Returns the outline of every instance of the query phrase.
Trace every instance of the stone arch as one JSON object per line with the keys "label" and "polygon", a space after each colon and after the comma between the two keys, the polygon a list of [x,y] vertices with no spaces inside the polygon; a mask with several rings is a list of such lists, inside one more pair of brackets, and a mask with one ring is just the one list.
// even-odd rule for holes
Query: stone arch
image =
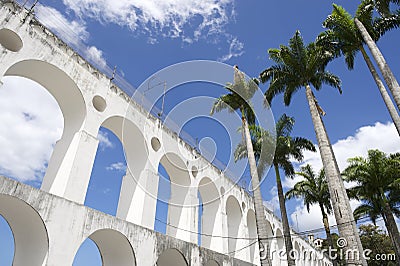
{"label": "stone arch", "polygon": [[41,217],[30,205],[23,201],[14,197],[8,195],[0,194],[0,215],[2,215],[9,225],[13,234],[15,246],[13,264],[15,266],[32,265],[45,265],[47,260],[49,245],[47,230]]}
{"label": "stone arch", "polygon": [[210,260],[212,261],[208,261],[204,266],[220,266],[220,264],[214,260]]}
{"label": "stone arch", "polygon": [[259,254],[259,251],[257,242],[255,244],[254,241],[257,241],[257,234],[256,220],[256,216],[254,210],[250,209],[249,209],[247,213],[247,221],[248,235],[250,239],[249,240],[249,245],[251,244],[250,249],[249,247],[250,262],[257,264],[258,258],[257,259],[257,254]]}
{"label": "stone arch", "polygon": [[19,35],[15,32],[11,30],[6,28],[2,28],[1,30],[0,28],[0,44],[6,49],[13,52],[17,52],[21,50],[23,46],[23,44],[22,40]]}
{"label": "stone arch", "polygon": [[102,261],[102,266],[111,266],[116,265],[125,266],[136,266],[136,261],[134,252],[132,247],[129,241],[126,236],[119,232],[115,230],[111,229],[100,229],[91,234],[88,238],[90,238],[96,245],[100,253]]}
{"label": "stone arch", "polygon": [[195,230],[190,220],[193,216],[194,202],[191,201],[191,196],[189,192],[191,183],[189,172],[183,160],[175,153],[170,152],[163,155],[160,160],[160,163],[164,168],[168,175],[170,180],[169,184],[170,186],[170,197],[168,203],[168,212],[166,233],[172,236],[183,240],[190,241],[191,234],[190,231]]}
{"label": "stone arch", "polygon": [[213,249],[218,249],[218,239],[211,237],[211,235],[221,235],[221,221],[217,218],[221,215],[219,214],[221,201],[220,199],[220,195],[217,188],[214,183],[211,179],[207,177],[203,177],[198,185],[198,190],[202,200],[203,207],[203,211],[201,219],[201,226],[202,230],[201,241],[201,245],[206,248]]}
{"label": "stone arch", "polygon": [[161,253],[157,260],[156,265],[157,266],[187,266],[188,264],[183,254],[179,251],[176,249],[172,248],[166,250]]}
{"label": "stone arch", "polygon": [[42,182],[42,189],[51,193],[62,196],[66,190],[69,175],[72,170],[68,156],[72,156],[76,149],[81,137],[78,132],[80,131],[86,118],[86,105],[82,93],[74,81],[62,70],[56,66],[40,60],[29,59],[20,61],[12,65],[5,71],[4,76],[14,76],[23,77],[35,81],[46,89],[54,98],[58,104],[63,115],[64,121],[64,128],[61,138],[56,144],[48,164],[48,167]]}
{"label": "stone arch", "polygon": [[[97,184],[101,184],[106,185],[108,182],[108,187],[120,194],[121,189],[125,189],[125,200],[122,204],[121,198],[117,199],[110,199],[108,206],[104,205],[92,200],[92,195],[96,193],[95,191],[88,189],[85,201],[85,205],[112,215],[116,214],[114,208],[117,208],[117,216],[125,219],[129,210],[132,197],[136,190],[141,188],[137,186],[140,175],[143,171],[147,162],[148,154],[146,141],[138,126],[130,120],[119,115],[114,115],[106,118],[102,123],[98,132],[98,139],[101,133],[101,128],[109,130],[109,135],[115,135],[113,139],[118,149],[115,149],[116,155],[119,159],[118,163],[122,163],[121,168],[126,165],[126,171],[122,169],[114,176],[105,182],[97,182],[108,174],[101,175],[97,174],[99,170],[98,164],[94,163],[90,179],[90,185]],[[100,152],[101,148],[97,146],[96,158],[108,159],[106,154]],[[121,149],[123,150],[124,156],[122,156]],[[122,188],[124,182],[126,187]],[[114,161],[110,163],[115,163],[118,161]],[[113,196],[117,197],[114,193]],[[102,165],[102,170],[104,169]],[[139,204],[138,202],[135,206]]]}
{"label": "stone arch", "polygon": [[148,156],[148,152],[146,140],[138,126],[133,122],[127,118],[120,116],[112,116],[104,120],[101,126],[108,129],[114,133],[118,138],[121,142],[123,147],[127,163],[127,172],[130,172],[135,178],[139,178],[140,173],[144,170],[147,160]]}
{"label": "stone arch", "polygon": [[64,71],[49,63],[43,61],[31,59],[32,60],[26,60],[20,61],[12,65],[4,74],[4,76],[18,76],[30,79],[38,83],[48,90],[49,92],[55,99],[59,105],[64,117],[64,130],[62,138],[68,137],[72,138],[73,133],[77,132],[81,128],[86,117],[86,106],[82,93],[74,81]]}
{"label": "stone arch", "polygon": [[237,250],[237,245],[239,234],[239,229],[241,224],[242,218],[242,213],[240,205],[238,201],[234,196],[230,195],[227,199],[226,204],[226,212],[228,228],[228,237],[229,235],[228,244],[228,253],[233,253],[229,255],[235,256],[234,252]]}

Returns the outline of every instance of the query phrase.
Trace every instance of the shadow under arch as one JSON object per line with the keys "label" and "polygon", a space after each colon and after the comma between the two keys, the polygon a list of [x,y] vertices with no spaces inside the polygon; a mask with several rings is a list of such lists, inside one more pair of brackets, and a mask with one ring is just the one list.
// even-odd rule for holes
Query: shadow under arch
{"label": "shadow under arch", "polygon": [[227,199],[226,204],[226,212],[228,228],[228,234],[229,238],[228,243],[228,251],[232,257],[236,255],[237,245],[239,234],[239,230],[241,223],[242,217],[242,213],[240,205],[238,201],[234,196],[230,195]]}
{"label": "shadow under arch", "polygon": [[[133,195],[138,188],[138,182],[140,175],[144,169],[147,161],[148,155],[146,140],[138,127],[133,122],[126,118],[118,115],[107,117],[103,122],[100,127],[106,128],[114,134],[121,144],[125,159],[126,165],[126,172],[122,179],[121,188],[116,217],[117,216],[126,220],[128,214]],[[92,172],[92,174],[90,182],[96,182],[97,175],[94,177]],[[96,157],[98,156],[100,147],[98,147]]]}
{"label": "shadow under arch", "polygon": [[218,213],[221,204],[220,195],[217,188],[214,183],[211,179],[207,177],[203,177],[199,183],[198,188],[199,193],[202,201],[203,209],[201,220],[201,246],[211,249],[217,249],[218,241],[219,240],[212,237],[214,235],[221,235],[222,227],[218,228],[222,223],[217,218],[221,216]]}
{"label": "shadow under arch", "polygon": [[[84,98],[80,90],[72,78],[68,76],[65,72],[56,66],[46,62],[38,60],[31,59],[17,62],[11,66],[5,71],[4,76],[14,76],[23,77],[35,81],[46,89],[55,99],[59,106],[64,118],[64,129],[60,140],[56,144],[48,164],[48,167],[42,185],[42,189],[46,191],[51,191],[53,187],[60,187],[60,185],[54,185],[57,174],[66,175],[68,174],[61,171],[62,165],[68,150],[72,143],[76,134],[81,128],[86,117],[86,107]],[[59,194],[63,194],[60,190]]]}
{"label": "shadow under arch", "polygon": [[157,266],[187,266],[188,264],[184,256],[179,250],[172,248],[168,249],[167,249],[161,253],[157,260],[156,265]]}
{"label": "shadow under arch", "polygon": [[104,120],[101,126],[108,129],[114,133],[122,143],[123,148],[127,164],[127,170],[136,178],[138,178],[140,174],[145,167],[148,157],[148,151],[146,141],[141,131],[137,125],[127,118],[120,116],[112,116]]}
{"label": "shadow under arch", "polygon": [[214,260],[210,260],[212,261],[208,261],[204,266],[219,266],[221,265]]}
{"label": "shadow under arch", "polygon": [[[91,234],[88,238],[92,240],[96,245],[100,253],[102,261],[102,266],[136,266],[136,260],[134,252],[132,247],[129,241],[126,236],[119,232],[115,230],[111,229],[100,229]],[[80,249],[78,247],[77,251]]]}
{"label": "shadow under arch", "polygon": [[41,217],[30,205],[23,201],[12,196],[0,194],[0,215],[2,215],[10,227],[14,238],[14,244],[15,246],[14,251],[13,266],[36,265],[44,265],[46,264],[49,247],[47,230]]}
{"label": "shadow under arch", "polygon": [[[191,224],[189,220],[191,216],[191,209],[195,207],[189,200],[190,196],[189,190],[191,182],[188,170],[184,162],[176,153],[168,152],[161,157],[160,164],[162,165],[169,177],[170,191],[170,197],[168,203],[168,212],[166,233],[171,236],[188,241],[190,237],[187,232],[191,230],[190,225]],[[167,177],[159,176],[160,179]]]}

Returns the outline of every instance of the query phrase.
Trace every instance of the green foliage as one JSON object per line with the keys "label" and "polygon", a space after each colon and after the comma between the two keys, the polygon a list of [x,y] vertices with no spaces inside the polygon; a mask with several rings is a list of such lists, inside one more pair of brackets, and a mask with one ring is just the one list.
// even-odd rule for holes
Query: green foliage
{"label": "green foliage", "polygon": [[375,260],[377,254],[394,254],[394,250],[389,236],[386,234],[376,226],[370,224],[366,225],[361,225],[359,228],[360,234],[360,238],[364,249],[368,249],[372,251],[368,256],[371,258],[368,262],[368,265],[372,266],[391,265],[396,265],[394,261],[379,261]]}
{"label": "green foliage", "polygon": [[[264,160],[272,160],[272,164],[277,165],[282,168],[288,177],[293,177],[295,173],[293,166],[291,162],[293,158],[298,161],[303,161],[303,151],[305,150],[316,151],[315,147],[311,141],[301,137],[294,137],[290,136],[294,123],[294,118],[283,114],[276,123],[276,144],[275,155],[272,159],[270,156],[263,156],[264,159],[261,159],[263,151],[268,151],[268,147],[272,145],[271,141],[274,140],[273,134],[265,130],[259,126],[253,125],[249,127],[252,138],[253,148],[256,160],[258,161],[259,168],[261,173],[265,170],[265,165],[270,165],[270,163],[266,164]],[[242,141],[237,147],[234,154],[236,160],[242,159],[247,157],[247,152],[245,143]],[[262,143],[267,143],[267,146],[263,147]]]}
{"label": "green foliage", "polygon": [[354,210],[354,216],[356,220],[364,217],[368,217],[375,223],[377,218],[383,215],[385,202],[388,202],[391,210],[397,217],[400,217],[400,190],[396,185],[397,181],[400,176],[400,154],[395,154],[388,156],[384,153],[378,150],[368,150],[368,158],[358,157],[348,159],[349,165],[342,174],[345,180],[349,182],[355,182],[356,185],[348,190],[349,198],[360,200],[362,204]]}
{"label": "green foliage", "polygon": [[260,77],[261,83],[270,82],[269,87],[265,93],[266,100],[269,104],[275,96],[282,93],[284,94],[284,101],[285,105],[289,105],[291,101],[292,95],[300,89],[311,84],[317,90],[321,89],[322,84],[327,84],[338,89],[341,94],[340,86],[341,82],[339,78],[331,73],[325,70],[328,63],[333,59],[334,55],[328,52],[324,49],[314,43],[311,43],[305,46],[299,31],[296,31],[295,35],[289,40],[288,46],[281,45],[279,49],[269,49],[268,52],[270,57],[276,64],[268,68],[261,72]]}
{"label": "green foliage", "polygon": [[332,210],[332,206],[330,201],[330,197],[329,190],[325,175],[325,172],[322,168],[317,175],[315,173],[310,164],[305,165],[307,166],[302,167],[300,172],[296,173],[298,175],[304,177],[304,180],[300,181],[294,185],[295,186],[286,193],[286,199],[290,199],[295,197],[304,199],[304,203],[306,207],[308,212],[310,211],[310,205],[318,204],[325,209],[327,214],[331,214]]}
{"label": "green foliage", "polygon": [[[347,67],[350,69],[354,69],[354,61],[357,54],[362,48],[364,43],[363,39],[355,24],[354,19],[351,14],[342,7],[333,3],[333,8],[332,12],[323,23],[323,26],[328,29],[319,35],[316,42],[317,44],[325,49],[335,57],[344,56]],[[358,7],[355,16],[365,27],[373,40],[376,41],[387,32],[400,26],[400,11],[398,10],[393,13],[385,11],[385,16],[374,17],[374,10],[378,9],[378,5],[382,8],[386,10],[387,1],[383,1],[363,0]]]}

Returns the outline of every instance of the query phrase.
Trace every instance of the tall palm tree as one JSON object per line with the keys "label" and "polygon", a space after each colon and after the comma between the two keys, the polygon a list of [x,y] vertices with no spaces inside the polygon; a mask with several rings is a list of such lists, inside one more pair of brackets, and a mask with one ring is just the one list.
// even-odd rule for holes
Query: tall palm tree
{"label": "tall palm tree", "polygon": [[[279,169],[282,168],[286,176],[293,178],[295,174],[295,171],[291,161],[293,158],[298,161],[303,161],[303,151],[305,150],[316,151],[315,147],[311,141],[301,137],[294,137],[290,136],[294,123],[294,118],[283,114],[276,123],[276,146],[275,155],[272,163],[274,167],[280,207],[283,230],[288,265],[295,265],[295,261],[290,255],[290,251],[293,249],[290,230],[285,203],[285,199]],[[267,141],[270,133],[258,126],[252,126],[250,129],[252,137],[255,158],[260,158],[261,150],[260,142]],[[246,146],[242,141],[237,147],[235,151],[235,160],[238,160],[247,157]],[[263,167],[263,162],[258,161],[258,166]]]}
{"label": "tall palm tree", "polygon": [[[289,106],[293,94],[303,88],[305,88],[306,95],[323,164],[326,174],[333,206],[334,212],[340,235],[346,239],[348,243],[347,249],[354,249],[358,250],[359,254],[363,253],[362,245],[359,236],[349,202],[334,154],[323,122],[321,116],[322,111],[317,102],[312,90],[311,85],[317,90],[321,89],[322,84],[327,84],[337,89],[341,92],[340,85],[341,83],[339,78],[326,70],[326,66],[332,59],[332,55],[321,48],[314,43],[311,43],[305,46],[298,30],[289,42],[289,46],[281,45],[279,49],[269,49],[268,52],[271,58],[276,64],[266,69],[259,75],[262,82],[270,81],[269,87],[265,93],[266,99],[269,103],[277,94],[284,93],[283,99],[285,104]],[[352,258],[347,261],[349,265],[356,265],[361,264],[366,265],[365,258],[356,259]]]}
{"label": "tall palm tree", "polygon": [[400,5],[400,1],[398,0],[374,0],[375,8],[382,18],[383,17],[391,17],[392,13],[393,14],[391,10],[390,9],[390,4],[392,3],[398,5]]}
{"label": "tall palm tree", "polygon": [[[376,44],[377,39],[389,29],[396,28],[400,26],[400,12],[398,9],[394,14],[390,13],[389,6],[390,2],[399,2],[397,1],[390,1],[387,0],[383,1],[377,1],[377,5],[375,6],[382,17],[375,20],[373,26],[378,29],[377,34],[371,30],[374,28],[368,23],[371,21],[365,21],[363,17],[355,17],[354,22],[360,33],[362,38],[367,45],[380,70],[381,73],[393,96],[398,108],[400,109],[400,87],[395,77],[382,54]],[[373,9],[374,5],[374,1],[368,0],[362,2],[360,6],[366,9]],[[364,2],[368,3],[364,5]],[[372,11],[371,16],[372,18]]]}
{"label": "tall palm tree", "polygon": [[351,164],[344,170],[343,175],[346,181],[356,182],[356,185],[348,190],[349,197],[359,200],[363,203],[354,210],[354,216],[357,220],[367,215],[375,224],[376,219],[381,216],[383,219],[394,246],[397,258],[400,258],[400,235],[393,215],[400,217],[400,212],[399,208],[400,200],[400,189],[390,185],[400,176],[400,161],[393,156],[387,157],[386,154],[378,150],[368,150],[368,158],[358,157],[351,158],[347,161]]}
{"label": "tall palm tree", "polygon": [[250,105],[250,100],[259,87],[253,80],[246,81],[243,74],[238,69],[235,65],[234,72],[234,84],[228,83],[225,88],[229,91],[229,93],[221,96],[214,102],[211,112],[212,116],[215,112],[219,112],[227,108],[229,112],[239,111],[241,116],[247,153],[250,154],[248,158],[252,180],[252,185],[254,196],[254,203],[256,218],[256,224],[259,241],[260,249],[263,248],[263,252],[267,255],[264,259],[260,255],[260,263],[262,266],[267,265],[271,265],[270,256],[270,249],[267,241],[268,237],[267,232],[267,225],[264,211],[264,207],[259,184],[259,179],[256,162],[254,155],[252,143],[249,128],[249,124],[253,124],[255,121],[255,116]]}
{"label": "tall palm tree", "polygon": [[[334,4],[332,13],[328,17],[323,23],[323,26],[329,29],[318,36],[317,43],[322,46],[337,56],[343,55],[348,69],[353,69],[356,55],[358,51],[360,51],[368,67],[386,105],[392,119],[400,136],[400,117],[392,100],[368,55],[364,48],[364,41],[351,15],[342,7]],[[378,22],[381,20],[374,20],[372,15],[374,10],[372,0],[366,0],[361,3],[357,9],[355,17],[361,19],[365,25],[369,25],[370,31],[373,32],[376,40],[382,35],[393,27],[396,23],[395,22],[383,24]]]}
{"label": "tall palm tree", "polygon": [[[328,186],[325,175],[325,172],[322,168],[319,172],[317,176],[313,169],[311,165],[307,164],[308,165],[302,167],[300,172],[295,173],[305,179],[296,183],[293,188],[287,191],[285,195],[286,199],[290,199],[295,197],[304,199],[304,203],[306,207],[308,212],[310,212],[310,206],[318,203],[323,218],[323,222],[326,234],[328,245],[332,248],[334,248],[329,226],[328,215],[332,213],[332,206],[331,204]],[[336,265],[335,261],[333,265]]]}

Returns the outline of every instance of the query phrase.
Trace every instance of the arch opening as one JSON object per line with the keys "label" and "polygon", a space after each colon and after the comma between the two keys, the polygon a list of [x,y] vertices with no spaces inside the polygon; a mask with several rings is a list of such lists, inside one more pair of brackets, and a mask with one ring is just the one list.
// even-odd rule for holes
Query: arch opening
{"label": "arch opening", "polygon": [[[100,142],[98,146],[86,196],[85,205],[115,216],[118,211],[118,215],[124,217],[123,215],[128,212],[129,204],[118,204],[125,199],[120,198],[121,188],[123,182],[123,178],[132,179],[128,188],[132,193],[136,188],[134,180],[137,180],[144,168],[147,160],[147,150],[145,140],[138,127],[129,120],[119,116],[113,116],[106,119],[102,124],[99,130],[98,137]],[[99,198],[107,199],[99,203]]]}
{"label": "arch opening", "polygon": [[164,251],[163,251],[159,257],[156,263],[157,266],[173,266],[171,265],[178,266],[187,266],[188,264],[185,258],[181,252],[176,249],[168,249]]}
{"label": "arch opening", "polygon": [[41,217],[33,208],[23,201],[11,196],[0,194],[0,214],[7,222],[12,232],[14,239],[14,252],[13,265],[45,265],[47,260],[48,248],[49,248],[47,231]]}
{"label": "arch opening", "polygon": [[[190,237],[190,233],[188,232],[194,228],[190,228],[191,223],[188,219],[192,218],[191,212],[194,207],[190,201],[189,189],[191,181],[188,171],[185,164],[179,156],[173,153],[168,153],[163,155],[160,161],[159,170],[159,186],[157,198],[158,198],[156,208],[158,213],[168,205],[166,227],[166,234],[170,235],[174,237],[188,241]],[[162,196],[159,191],[164,191]]]}
{"label": "arch opening", "polygon": [[64,118],[64,125],[61,137],[57,142],[51,155],[46,172],[41,185],[42,190],[61,195],[65,192],[66,182],[66,177],[71,170],[68,156],[72,156],[70,150],[75,148],[73,144],[79,140],[79,131],[82,127],[86,116],[86,105],[82,93],[72,78],[68,76],[65,72],[56,66],[46,62],[38,60],[24,60],[16,63],[10,67],[5,71],[4,76],[16,76],[26,78],[34,81],[42,86],[53,96],[59,107]]}
{"label": "arch opening", "polygon": [[199,226],[200,228],[199,233],[201,233],[201,246],[206,248],[218,250],[218,239],[212,237],[212,235],[221,235],[221,228],[217,225],[221,225],[220,216],[218,213],[220,209],[220,196],[217,188],[212,180],[207,177],[203,177],[199,183],[198,188],[200,207],[202,211],[199,216]]}
{"label": "arch opening", "polygon": [[15,242],[13,234],[11,229],[7,221],[0,215],[0,241],[1,245],[0,254],[0,265],[12,265],[12,263],[14,255],[14,242]]}
{"label": "arch opening", "polygon": [[3,151],[0,157],[0,173],[6,176],[11,177],[35,187],[40,187],[44,175],[48,168],[48,164],[56,142],[62,136],[64,118],[61,110],[55,98],[50,94],[46,88],[33,80],[18,76],[7,76],[2,79],[3,85],[0,91],[0,118],[3,130],[0,130],[0,145]]}
{"label": "arch opening", "polygon": [[87,238],[81,245],[78,250],[76,254],[72,265],[75,266],[84,266],[88,265],[97,266],[102,266],[102,261],[100,252],[96,244],[91,239]]}
{"label": "arch opening", "polygon": [[[115,265],[124,266],[136,266],[136,261],[134,252],[132,247],[128,239],[124,235],[119,232],[115,230],[109,229],[100,229],[91,234],[88,239],[92,240],[97,247],[101,257],[101,266],[111,266]],[[81,248],[84,243],[88,244],[86,240],[82,243]],[[78,255],[79,249],[75,257]]]}
{"label": "arch opening", "polygon": [[240,205],[236,198],[232,196],[229,196],[226,203],[226,210],[228,229],[228,236],[230,237],[228,240],[228,251],[232,256],[236,256],[236,250],[237,250],[239,246],[238,244],[239,230],[241,224],[242,216]]}
{"label": "arch opening", "polygon": [[45,88],[52,95],[59,105],[64,118],[64,127],[63,138],[67,137],[72,138],[73,134],[80,129],[86,116],[86,105],[82,93],[73,80],[63,71],[57,67],[49,63],[38,60],[26,60],[15,63],[4,73],[4,76],[18,76],[33,80]]}

